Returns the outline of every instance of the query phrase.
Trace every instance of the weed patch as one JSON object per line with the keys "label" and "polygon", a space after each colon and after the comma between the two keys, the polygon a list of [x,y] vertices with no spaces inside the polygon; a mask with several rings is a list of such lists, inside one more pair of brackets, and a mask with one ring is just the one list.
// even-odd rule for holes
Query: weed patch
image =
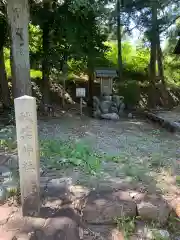
{"label": "weed patch", "polygon": [[122,231],[123,231],[124,238],[125,240],[129,240],[130,236],[131,237],[135,230],[136,225],[135,224],[135,218],[125,217],[121,217],[123,218],[116,218],[115,221],[116,225],[117,223],[117,228]]}
{"label": "weed patch", "polygon": [[49,140],[45,141],[41,141],[41,149],[40,154],[41,152],[41,157],[45,158],[47,164],[53,166],[58,169],[63,168],[61,167],[77,166],[82,169],[93,175],[95,175],[100,169],[101,159],[100,155],[95,154],[90,147],[86,145],[82,142],[77,143],[68,141],[54,140]]}

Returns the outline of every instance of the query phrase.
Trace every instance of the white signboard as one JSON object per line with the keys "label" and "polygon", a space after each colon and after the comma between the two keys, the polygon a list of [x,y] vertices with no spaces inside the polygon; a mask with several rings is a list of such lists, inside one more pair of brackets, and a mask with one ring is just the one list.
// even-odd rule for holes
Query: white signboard
{"label": "white signboard", "polygon": [[86,89],[84,88],[76,88],[76,97],[80,97],[81,98],[86,96]]}

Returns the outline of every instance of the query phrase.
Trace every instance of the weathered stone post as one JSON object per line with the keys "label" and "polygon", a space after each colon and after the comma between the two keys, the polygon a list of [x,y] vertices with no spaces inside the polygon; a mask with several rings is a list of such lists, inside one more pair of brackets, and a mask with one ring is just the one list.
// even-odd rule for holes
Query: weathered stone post
{"label": "weathered stone post", "polygon": [[20,183],[21,194],[22,210],[23,216],[36,216],[39,214],[40,206],[40,162],[38,142],[37,121],[36,99],[33,97],[25,96],[14,99],[15,107],[16,129],[17,133],[18,155],[19,159],[19,163]]}

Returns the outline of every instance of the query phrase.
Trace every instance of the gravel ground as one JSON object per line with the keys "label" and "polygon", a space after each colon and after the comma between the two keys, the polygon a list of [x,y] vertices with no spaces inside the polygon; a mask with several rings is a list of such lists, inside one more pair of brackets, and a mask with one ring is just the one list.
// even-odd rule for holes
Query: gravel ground
{"label": "gravel ground", "polygon": [[142,120],[134,119],[124,119],[117,122],[91,119],[86,117],[81,118],[76,115],[67,115],[59,119],[44,120],[39,121],[39,127],[40,139],[59,139],[64,140],[71,139],[85,143],[93,147],[94,151],[105,154],[106,155],[102,161],[101,170],[99,174],[91,177],[77,168],[69,169],[63,169],[60,171],[56,172],[56,175],[73,177],[74,181],[87,186],[94,187],[107,187],[105,186],[116,188],[122,187],[123,184],[127,184],[131,188],[141,188],[142,191],[154,192],[159,191],[166,195],[167,194],[179,195],[180,193],[179,188],[176,182],[176,177],[180,172],[179,158],[180,156],[180,136],[166,132],[166,130],[158,128],[158,127]]}

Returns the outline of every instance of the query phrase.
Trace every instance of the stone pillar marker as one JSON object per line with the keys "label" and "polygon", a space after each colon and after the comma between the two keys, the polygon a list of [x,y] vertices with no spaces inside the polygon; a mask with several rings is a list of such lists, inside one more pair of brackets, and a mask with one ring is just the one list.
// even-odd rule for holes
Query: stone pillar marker
{"label": "stone pillar marker", "polygon": [[33,97],[25,96],[14,99],[15,109],[16,128],[17,136],[18,153],[19,161],[20,187],[21,193],[22,212],[23,216],[38,216],[40,208],[40,161],[38,141],[37,120],[36,99]]}

